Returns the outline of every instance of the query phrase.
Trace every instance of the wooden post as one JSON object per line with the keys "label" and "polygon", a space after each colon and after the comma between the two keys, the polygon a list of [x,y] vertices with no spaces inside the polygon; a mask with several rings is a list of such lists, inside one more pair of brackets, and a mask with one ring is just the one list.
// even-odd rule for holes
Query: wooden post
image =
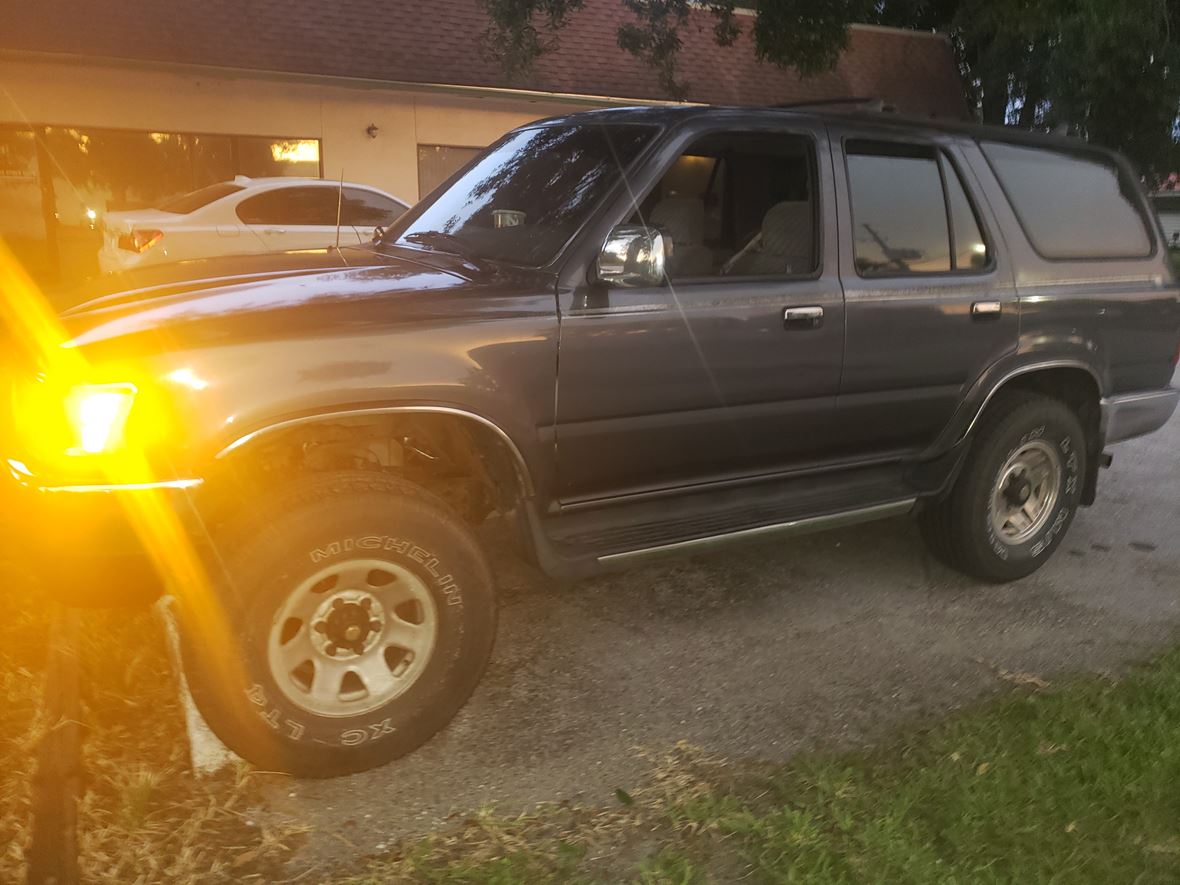
{"label": "wooden post", "polygon": [[59,606],[52,621],[41,714],[42,735],[37,752],[37,765],[32,784],[32,833],[27,860],[27,885],[78,885],[77,803],[82,789],[80,674],[78,655],[78,611]]}

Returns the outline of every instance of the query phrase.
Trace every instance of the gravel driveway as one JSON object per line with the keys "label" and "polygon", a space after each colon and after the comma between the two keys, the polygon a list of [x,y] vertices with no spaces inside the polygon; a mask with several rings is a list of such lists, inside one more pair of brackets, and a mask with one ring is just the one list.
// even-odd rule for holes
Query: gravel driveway
{"label": "gravel driveway", "polygon": [[1180,415],[1156,435],[1114,447],[1114,468],[1101,474],[1098,504],[1081,512],[1054,560],[1030,579],[1008,586],[982,586],[943,567],[927,555],[913,521],[901,519],[680,562],[565,587],[507,560],[499,564],[502,611],[497,650],[483,684],[452,726],[415,754],[375,771],[339,780],[287,782],[274,790],[274,810],[313,827],[291,870],[327,868],[491,803],[508,815],[541,801],[612,802],[615,788],[631,789],[650,768],[635,748],[662,750],[683,739],[736,761],[782,761],[804,748],[862,745],[1006,686],[1000,673],[1027,673],[1051,680],[1068,673],[1105,671],[1148,656],[1174,639],[1180,622],[1180,421]]}

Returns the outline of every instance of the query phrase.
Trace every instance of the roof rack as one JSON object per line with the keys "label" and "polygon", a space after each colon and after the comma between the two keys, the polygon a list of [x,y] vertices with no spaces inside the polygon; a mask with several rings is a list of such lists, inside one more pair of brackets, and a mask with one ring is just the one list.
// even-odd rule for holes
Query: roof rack
{"label": "roof rack", "polygon": [[885,113],[891,113],[896,112],[896,107],[879,98],[867,97],[844,97],[842,98],[820,99],[782,103],[772,106],[780,109],[829,108],[838,110],[846,108],[861,109]]}

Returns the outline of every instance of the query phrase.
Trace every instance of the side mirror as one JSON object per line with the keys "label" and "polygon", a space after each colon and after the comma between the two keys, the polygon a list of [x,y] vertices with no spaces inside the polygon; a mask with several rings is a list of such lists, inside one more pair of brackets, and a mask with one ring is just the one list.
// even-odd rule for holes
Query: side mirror
{"label": "side mirror", "polygon": [[373,230],[371,240],[371,242],[375,242],[381,239],[385,232],[385,227],[381,226],[376,226]]}
{"label": "side mirror", "polygon": [[608,286],[625,287],[638,287],[659,285],[664,281],[666,262],[671,252],[672,242],[660,229],[639,225],[621,225],[614,228],[604,242],[599,254],[596,265],[597,278]]}

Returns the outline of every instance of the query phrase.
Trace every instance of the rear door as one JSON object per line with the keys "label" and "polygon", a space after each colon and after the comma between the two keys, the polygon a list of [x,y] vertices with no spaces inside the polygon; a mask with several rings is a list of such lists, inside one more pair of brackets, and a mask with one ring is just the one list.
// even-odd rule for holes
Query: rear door
{"label": "rear door", "polygon": [[950,419],[966,390],[988,367],[1017,347],[1020,320],[1012,272],[994,219],[961,151],[971,147],[951,138],[906,138],[893,131],[830,126],[839,210],[840,272],[846,303],[846,355],[831,449],[834,454],[859,458],[911,454],[930,445]]}
{"label": "rear door", "polygon": [[[237,215],[251,237],[267,251],[278,251],[326,248],[335,244],[337,239],[338,188],[327,186],[294,186],[274,188],[244,200],[237,207]],[[355,245],[359,240],[354,228],[342,222],[340,230],[340,245]]]}

